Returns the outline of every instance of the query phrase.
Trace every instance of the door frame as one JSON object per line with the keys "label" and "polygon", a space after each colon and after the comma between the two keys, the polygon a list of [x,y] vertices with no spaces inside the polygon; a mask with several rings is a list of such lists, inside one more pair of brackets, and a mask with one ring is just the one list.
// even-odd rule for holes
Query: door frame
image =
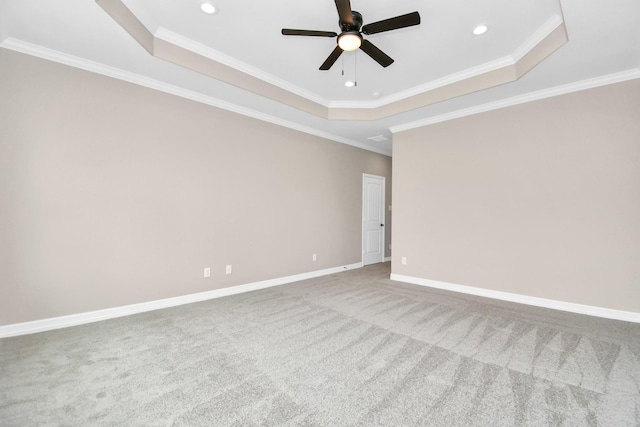
{"label": "door frame", "polygon": [[386,251],[385,247],[386,235],[385,195],[386,191],[386,177],[371,174],[363,173],[362,178],[361,221],[361,262],[364,267],[365,241],[365,199],[365,178],[372,178],[382,180],[382,192],[380,201],[381,205],[382,224],[384,224],[384,229],[381,235],[381,250],[382,254],[380,263],[384,263],[386,258],[385,255]]}

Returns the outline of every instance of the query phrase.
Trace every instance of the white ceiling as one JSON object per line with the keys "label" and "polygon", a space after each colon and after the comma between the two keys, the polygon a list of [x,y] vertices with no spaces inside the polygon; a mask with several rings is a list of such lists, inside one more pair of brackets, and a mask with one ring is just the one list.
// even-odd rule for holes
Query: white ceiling
{"label": "white ceiling", "polygon": [[[460,75],[476,75],[510,57],[547,33],[550,24],[564,23],[569,41],[518,80],[396,114],[376,120],[329,120],[152,56],[95,2],[83,0],[1,0],[0,5],[0,46],[35,55],[148,86],[307,132],[390,155],[392,132],[516,103],[603,84],[640,77],[640,0],[395,0],[351,0],[351,7],[362,14],[365,24],[415,11],[421,14],[421,25],[364,37],[396,60],[389,68],[383,68],[362,52],[345,52],[328,72],[318,68],[335,47],[336,39],[329,38],[282,36],[279,30],[284,27],[339,32],[337,11],[333,0],[298,1],[294,0],[257,1],[209,0],[219,8],[215,15],[207,15],[200,11],[201,0],[121,0],[150,33],[159,38],[202,51],[217,61],[329,108],[346,107],[367,110],[411,96]],[[488,23],[489,31],[483,36],[472,36],[473,27],[480,23]],[[368,139],[379,134],[390,140],[380,142]],[[344,87],[346,79],[357,81],[357,87]]]}

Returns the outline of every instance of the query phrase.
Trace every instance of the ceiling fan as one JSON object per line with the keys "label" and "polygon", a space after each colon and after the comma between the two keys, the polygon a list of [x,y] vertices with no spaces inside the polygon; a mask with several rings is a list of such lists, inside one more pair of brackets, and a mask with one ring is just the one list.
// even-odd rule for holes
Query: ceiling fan
{"label": "ceiling fan", "polygon": [[370,42],[362,37],[362,34],[369,35],[412,26],[420,24],[420,16],[417,11],[372,23],[362,26],[362,15],[358,12],[351,9],[350,0],[335,0],[339,18],[340,34],[328,31],[304,30],[282,28],[282,35],[327,37],[337,37],[338,44],[321,66],[319,70],[329,70],[344,51],[352,51],[359,48],[383,67],[387,67],[395,61]]}

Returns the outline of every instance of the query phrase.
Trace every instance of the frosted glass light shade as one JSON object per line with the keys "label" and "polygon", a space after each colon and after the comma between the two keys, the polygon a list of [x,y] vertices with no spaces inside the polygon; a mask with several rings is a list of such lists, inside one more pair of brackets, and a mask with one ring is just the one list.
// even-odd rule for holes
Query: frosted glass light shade
{"label": "frosted glass light shade", "polygon": [[340,48],[344,51],[352,51],[357,49],[361,46],[362,40],[361,36],[356,33],[348,33],[344,34],[341,34],[338,39],[338,44]]}

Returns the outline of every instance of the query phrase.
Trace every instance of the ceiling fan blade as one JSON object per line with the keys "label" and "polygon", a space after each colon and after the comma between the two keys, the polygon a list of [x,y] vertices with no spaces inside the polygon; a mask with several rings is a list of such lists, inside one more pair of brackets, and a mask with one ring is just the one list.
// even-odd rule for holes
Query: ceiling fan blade
{"label": "ceiling fan blade", "polygon": [[307,30],[293,29],[289,29],[283,28],[281,31],[282,35],[299,36],[306,36],[329,37],[336,37],[338,33],[326,31]]}
{"label": "ceiling fan blade", "polygon": [[370,42],[368,40],[364,39],[360,48],[362,50],[369,56],[377,62],[383,67],[387,67],[395,61],[387,55],[374,45]]}
{"label": "ceiling fan blade", "polygon": [[420,24],[420,16],[417,11],[411,13],[391,18],[365,25],[362,28],[362,32],[368,35],[403,28],[413,26]]}
{"label": "ceiling fan blade", "polygon": [[351,10],[350,0],[335,0],[335,2],[339,16],[339,20],[341,24],[346,24],[353,25],[352,8]]}
{"label": "ceiling fan blade", "polygon": [[322,70],[329,70],[336,61],[339,58],[343,51],[339,46],[336,46],[336,47],[322,65],[321,65],[319,69]]}

